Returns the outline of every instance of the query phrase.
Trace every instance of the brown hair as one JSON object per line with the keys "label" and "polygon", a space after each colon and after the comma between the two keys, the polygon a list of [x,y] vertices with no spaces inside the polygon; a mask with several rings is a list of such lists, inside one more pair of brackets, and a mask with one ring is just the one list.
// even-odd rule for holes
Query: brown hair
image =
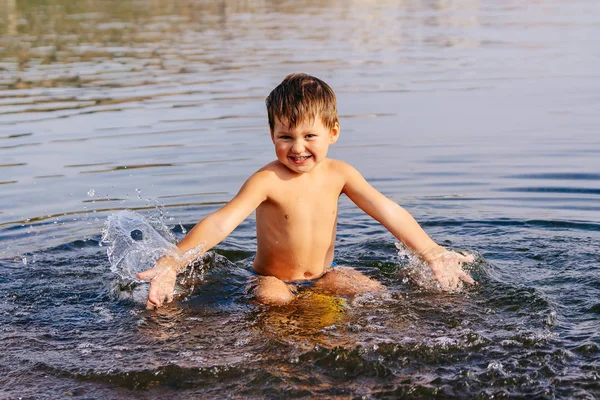
{"label": "brown hair", "polygon": [[266,104],[270,129],[272,133],[275,125],[275,117],[281,121],[286,119],[290,127],[294,127],[308,119],[313,120],[318,116],[321,118],[323,125],[331,130],[338,121],[336,97],[331,87],[321,80],[306,74],[296,73],[287,76],[269,95],[266,99]]}

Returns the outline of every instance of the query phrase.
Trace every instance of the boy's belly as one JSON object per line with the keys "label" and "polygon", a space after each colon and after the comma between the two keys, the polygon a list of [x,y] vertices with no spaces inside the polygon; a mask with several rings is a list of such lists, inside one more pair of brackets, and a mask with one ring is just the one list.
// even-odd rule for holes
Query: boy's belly
{"label": "boy's belly", "polygon": [[327,272],[331,267],[333,260],[333,249],[326,251],[319,256],[313,253],[312,256],[304,257],[293,256],[285,251],[278,254],[265,254],[258,251],[253,264],[253,269],[261,275],[272,276],[287,282],[310,280],[318,278]]}
{"label": "boy's belly", "polygon": [[253,266],[257,273],[276,277],[287,282],[303,280],[311,280],[319,277],[329,268],[333,260],[337,217],[337,198],[332,200],[330,205],[324,201],[320,204],[295,204],[294,207],[288,205],[288,210],[276,205],[261,205],[257,211],[257,251]]}

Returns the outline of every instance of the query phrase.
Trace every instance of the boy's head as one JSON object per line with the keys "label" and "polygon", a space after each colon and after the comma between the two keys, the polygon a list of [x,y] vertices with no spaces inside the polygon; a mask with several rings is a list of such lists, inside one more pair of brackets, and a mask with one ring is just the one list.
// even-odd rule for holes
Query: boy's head
{"label": "boy's head", "polygon": [[276,119],[288,124],[288,128],[292,128],[303,122],[313,120],[318,116],[326,128],[330,130],[338,123],[337,107],[335,94],[328,84],[319,79],[306,74],[296,73],[287,76],[269,95],[266,99],[266,104],[271,134],[274,130]]}

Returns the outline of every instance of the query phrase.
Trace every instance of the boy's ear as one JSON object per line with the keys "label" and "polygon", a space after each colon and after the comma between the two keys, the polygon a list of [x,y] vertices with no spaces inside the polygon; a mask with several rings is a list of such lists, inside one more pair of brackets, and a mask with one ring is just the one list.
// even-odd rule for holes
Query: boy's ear
{"label": "boy's ear", "polygon": [[334,126],[331,128],[330,133],[330,141],[329,139],[330,144],[332,144],[336,143],[339,137],[340,131],[340,127],[338,122],[335,122]]}

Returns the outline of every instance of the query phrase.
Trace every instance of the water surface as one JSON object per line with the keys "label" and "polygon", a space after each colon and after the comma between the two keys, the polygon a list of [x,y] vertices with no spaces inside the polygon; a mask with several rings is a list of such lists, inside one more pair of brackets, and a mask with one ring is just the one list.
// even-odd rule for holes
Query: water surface
{"label": "water surface", "polygon": [[[167,1],[89,2],[7,0],[0,2],[0,366],[0,393],[6,398],[249,397],[397,398],[402,396],[452,398],[594,398],[600,396],[600,218],[600,142],[597,137],[600,105],[600,7],[595,1],[499,2],[464,1],[374,2]],[[149,215],[159,208],[178,239],[202,217],[227,202],[250,174],[274,158],[263,101],[271,89],[290,72],[309,72],[329,82],[338,95],[342,134],[329,155],[353,164],[379,190],[408,209],[439,244],[474,252],[478,257],[471,270],[481,284],[465,293],[450,295],[424,289],[404,278],[409,262],[398,254],[393,237],[343,197],[340,206],[336,259],[386,283],[388,297],[324,298],[307,290],[295,305],[273,310],[256,306],[246,292],[255,244],[253,215],[219,246],[201,266],[194,289],[172,306],[153,313],[144,310],[137,291],[119,285],[100,240],[105,219],[125,208]]]}

